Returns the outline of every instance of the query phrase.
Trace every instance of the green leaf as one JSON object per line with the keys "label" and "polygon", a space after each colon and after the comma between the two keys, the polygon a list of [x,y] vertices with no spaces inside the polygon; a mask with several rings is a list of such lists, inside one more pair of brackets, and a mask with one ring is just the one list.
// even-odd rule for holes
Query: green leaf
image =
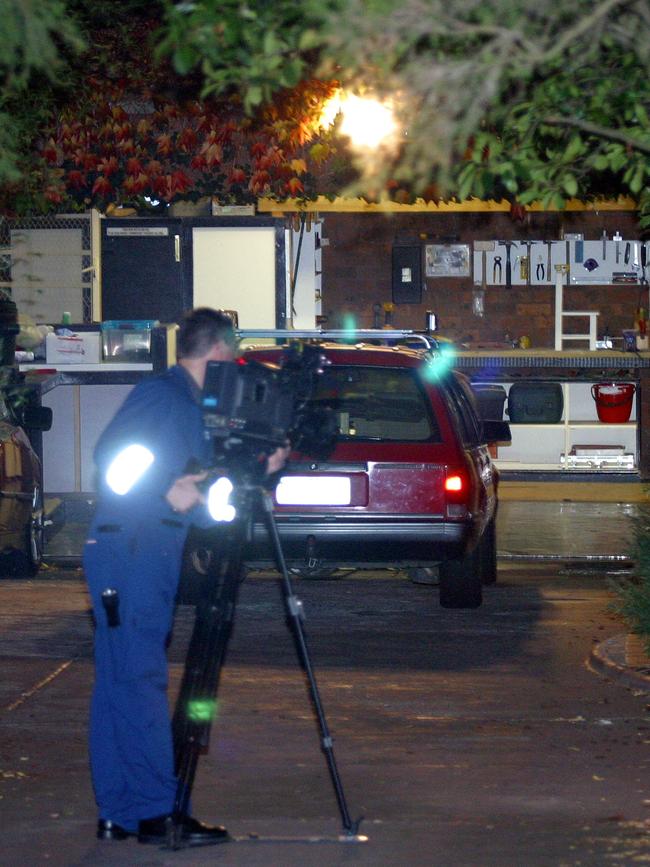
{"label": "green leaf", "polygon": [[281,44],[273,30],[267,30],[263,38],[263,52],[267,55],[275,54],[280,50]]}
{"label": "green leaf", "polygon": [[192,47],[188,45],[180,45],[175,51],[173,55],[173,62],[175,70],[181,75],[186,75],[195,65],[198,59],[197,55]]}
{"label": "green leaf", "polygon": [[578,190],[578,183],[575,177],[571,175],[564,175],[562,182],[562,187],[569,197],[576,197]]}
{"label": "green leaf", "polygon": [[638,102],[635,107],[636,118],[641,126],[645,129],[650,129],[650,120],[648,114],[644,105]]}
{"label": "green leaf", "polygon": [[263,99],[263,91],[261,85],[253,84],[247,88],[245,95],[245,105],[248,107],[256,107],[260,105]]}
{"label": "green leaf", "polygon": [[583,141],[579,134],[574,134],[571,138],[563,154],[563,160],[566,162],[572,162],[583,150]]}
{"label": "green leaf", "polygon": [[459,177],[458,197],[460,201],[464,201],[469,197],[473,187],[477,172],[474,164],[470,163],[465,166]]}
{"label": "green leaf", "polygon": [[646,173],[645,166],[641,164],[636,167],[636,168],[632,178],[629,184],[630,191],[634,194],[638,194],[643,187]]}

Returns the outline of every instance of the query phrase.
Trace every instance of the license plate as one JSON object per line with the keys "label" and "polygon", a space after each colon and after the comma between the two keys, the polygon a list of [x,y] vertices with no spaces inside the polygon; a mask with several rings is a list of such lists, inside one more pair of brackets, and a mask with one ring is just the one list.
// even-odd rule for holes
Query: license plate
{"label": "license plate", "polygon": [[349,478],[344,476],[287,476],[282,477],[276,489],[276,500],[279,505],[349,505],[351,501],[351,483]]}

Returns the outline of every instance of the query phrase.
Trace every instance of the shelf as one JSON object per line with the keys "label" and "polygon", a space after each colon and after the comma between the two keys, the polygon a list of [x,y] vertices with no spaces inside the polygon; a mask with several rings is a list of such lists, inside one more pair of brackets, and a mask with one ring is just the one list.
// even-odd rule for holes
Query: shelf
{"label": "shelf", "polygon": [[566,422],[562,420],[556,423],[521,423],[509,422],[511,429],[540,428],[559,429],[563,427],[580,428],[591,427],[606,430],[620,428],[636,428],[637,424],[635,421],[612,423],[602,422],[596,419],[591,421],[587,420],[579,420]]}
{"label": "shelf", "polygon": [[540,428],[559,429],[565,426],[565,422],[561,420],[561,421],[554,423],[544,423],[512,422],[508,422],[511,428],[519,429]]}
{"label": "shelf", "polygon": [[[598,418],[596,404],[591,394],[591,384],[582,382],[563,382],[562,386],[564,402],[562,419],[557,422],[541,422],[537,423],[509,422],[512,435],[511,446],[499,446],[495,465],[502,470],[517,472],[567,472],[575,475],[586,472],[608,473],[612,472],[637,473],[638,469],[584,468],[567,468],[561,462],[561,454],[569,455],[575,445],[623,446],[625,453],[634,455],[635,465],[639,460],[637,439],[638,429],[635,400],[630,421],[614,423],[603,422]],[[504,383],[505,389],[509,390],[509,383]]]}
{"label": "shelf", "polygon": [[570,428],[582,429],[587,428],[593,428],[605,431],[613,429],[636,429],[637,425],[636,421],[614,423],[610,423],[598,421],[571,421],[567,423]]}
{"label": "shelf", "polygon": [[638,468],[627,469],[617,468],[605,468],[598,470],[591,468],[577,468],[569,469],[559,463],[538,463],[502,460],[498,458],[493,461],[497,469],[502,473],[517,473],[561,474],[564,478],[574,476],[591,477],[605,475],[638,477]]}

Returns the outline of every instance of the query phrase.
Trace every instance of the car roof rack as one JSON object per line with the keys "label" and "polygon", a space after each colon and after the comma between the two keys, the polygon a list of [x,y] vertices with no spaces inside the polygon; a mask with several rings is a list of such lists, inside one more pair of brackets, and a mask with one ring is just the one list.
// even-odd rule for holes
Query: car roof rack
{"label": "car roof rack", "polygon": [[406,343],[410,341],[417,341],[422,344],[421,348],[431,352],[439,349],[438,341],[433,337],[417,331],[400,329],[341,329],[337,330],[321,329],[248,329],[237,328],[237,335],[243,339],[262,338],[287,339],[299,339],[329,341],[362,342],[366,340],[395,341]]}

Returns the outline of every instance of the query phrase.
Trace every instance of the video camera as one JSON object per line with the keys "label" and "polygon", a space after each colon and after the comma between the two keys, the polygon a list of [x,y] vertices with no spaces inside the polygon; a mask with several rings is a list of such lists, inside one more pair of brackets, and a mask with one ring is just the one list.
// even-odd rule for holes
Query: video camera
{"label": "video camera", "polygon": [[313,401],[319,376],[328,362],[317,346],[294,342],[283,350],[279,364],[242,359],[230,362],[208,362],[201,403],[207,436],[212,438],[216,453],[264,451],[270,452],[289,441],[293,449],[321,459],[327,457],[334,448],[337,432],[337,421],[333,409]]}

